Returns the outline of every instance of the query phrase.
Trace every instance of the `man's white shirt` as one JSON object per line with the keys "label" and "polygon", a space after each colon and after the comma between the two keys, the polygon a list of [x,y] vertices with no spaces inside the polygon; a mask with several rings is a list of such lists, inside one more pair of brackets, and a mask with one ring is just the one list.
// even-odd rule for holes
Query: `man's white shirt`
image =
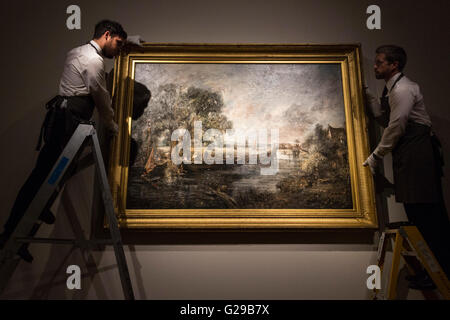
{"label": "man's white shirt", "polygon": [[90,42],[86,44],[73,49],[67,53],[64,69],[61,78],[59,88],[59,95],[64,96],[74,96],[87,95],[91,94],[99,113],[107,128],[117,131],[117,125],[114,121],[114,111],[112,108],[112,100],[106,85],[104,58],[101,52],[100,46],[92,39]]}
{"label": "man's white shirt", "polygon": [[[382,137],[377,147],[374,152],[377,156],[382,157],[393,150],[399,139],[404,134],[408,122],[413,122],[431,126],[431,120],[426,110],[422,95],[418,84],[404,76],[394,85],[395,82],[401,73],[396,73],[386,84],[390,109],[389,121],[387,127],[384,129]],[[370,91],[366,91],[370,106],[375,117],[380,117],[384,115],[378,99],[371,94]]]}

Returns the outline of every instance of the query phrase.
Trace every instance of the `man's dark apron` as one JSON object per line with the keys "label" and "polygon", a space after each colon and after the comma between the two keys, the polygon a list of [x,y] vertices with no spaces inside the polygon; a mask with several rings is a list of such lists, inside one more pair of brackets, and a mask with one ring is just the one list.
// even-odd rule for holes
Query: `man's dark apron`
{"label": "man's dark apron", "polygon": [[[404,135],[398,141],[395,147],[392,151],[393,161],[393,169],[396,201],[404,203],[435,203],[439,201],[439,181],[443,173],[443,160],[440,142],[429,126],[411,121],[407,123]],[[381,100],[381,105],[385,110],[390,111],[388,97],[383,93]],[[396,81],[392,87],[391,91],[403,76],[403,73]]]}

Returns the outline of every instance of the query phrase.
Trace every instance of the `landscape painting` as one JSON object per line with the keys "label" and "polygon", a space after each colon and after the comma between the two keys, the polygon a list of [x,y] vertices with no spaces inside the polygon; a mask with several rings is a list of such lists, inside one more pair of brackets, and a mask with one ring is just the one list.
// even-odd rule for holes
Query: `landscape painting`
{"label": "landscape painting", "polygon": [[[135,155],[129,165],[126,200],[126,209],[353,209],[353,203],[349,161],[341,63],[156,63],[140,62],[135,64],[133,80],[151,91],[151,98],[140,117],[132,121],[130,138],[133,142]],[[180,132],[182,137],[173,138]],[[174,160],[174,155],[182,160]]]}
{"label": "landscape painting", "polygon": [[120,227],[128,229],[150,229],[160,231],[270,231],[308,229],[378,228],[373,177],[369,169],[361,165],[370,153],[367,123],[364,106],[361,64],[361,48],[359,44],[202,44],[144,43],[123,51],[115,63],[112,91],[116,119],[120,131],[111,141],[111,152],[108,160],[110,185],[115,209]]}

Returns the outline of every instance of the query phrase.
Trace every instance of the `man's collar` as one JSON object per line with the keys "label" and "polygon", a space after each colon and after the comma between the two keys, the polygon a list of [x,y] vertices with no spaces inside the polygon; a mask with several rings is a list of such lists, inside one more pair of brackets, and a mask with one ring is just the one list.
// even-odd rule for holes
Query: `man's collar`
{"label": "man's collar", "polygon": [[94,47],[99,55],[103,57],[102,50],[98,43],[96,41],[92,40],[89,43],[94,46]]}
{"label": "man's collar", "polygon": [[399,72],[397,73],[393,76],[386,82],[386,86],[389,93],[391,91],[392,87],[397,79],[397,78],[403,73]]}

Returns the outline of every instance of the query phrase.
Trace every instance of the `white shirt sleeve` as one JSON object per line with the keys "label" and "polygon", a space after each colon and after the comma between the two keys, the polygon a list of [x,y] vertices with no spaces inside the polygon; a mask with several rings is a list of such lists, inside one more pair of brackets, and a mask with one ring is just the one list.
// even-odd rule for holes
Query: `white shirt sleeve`
{"label": "white shirt sleeve", "polygon": [[105,123],[106,127],[110,128],[117,126],[114,121],[114,111],[112,107],[112,100],[108,91],[107,90],[103,61],[95,57],[87,60],[85,67],[81,73],[81,76],[88,90],[92,97],[99,112],[100,116]]}
{"label": "white shirt sleeve", "polygon": [[388,126],[384,130],[381,140],[374,152],[377,156],[382,157],[393,150],[399,139],[405,132],[406,127],[410,113],[415,103],[415,97],[412,86],[402,86],[398,85],[394,90],[392,90],[389,96],[389,104],[391,109]]}

